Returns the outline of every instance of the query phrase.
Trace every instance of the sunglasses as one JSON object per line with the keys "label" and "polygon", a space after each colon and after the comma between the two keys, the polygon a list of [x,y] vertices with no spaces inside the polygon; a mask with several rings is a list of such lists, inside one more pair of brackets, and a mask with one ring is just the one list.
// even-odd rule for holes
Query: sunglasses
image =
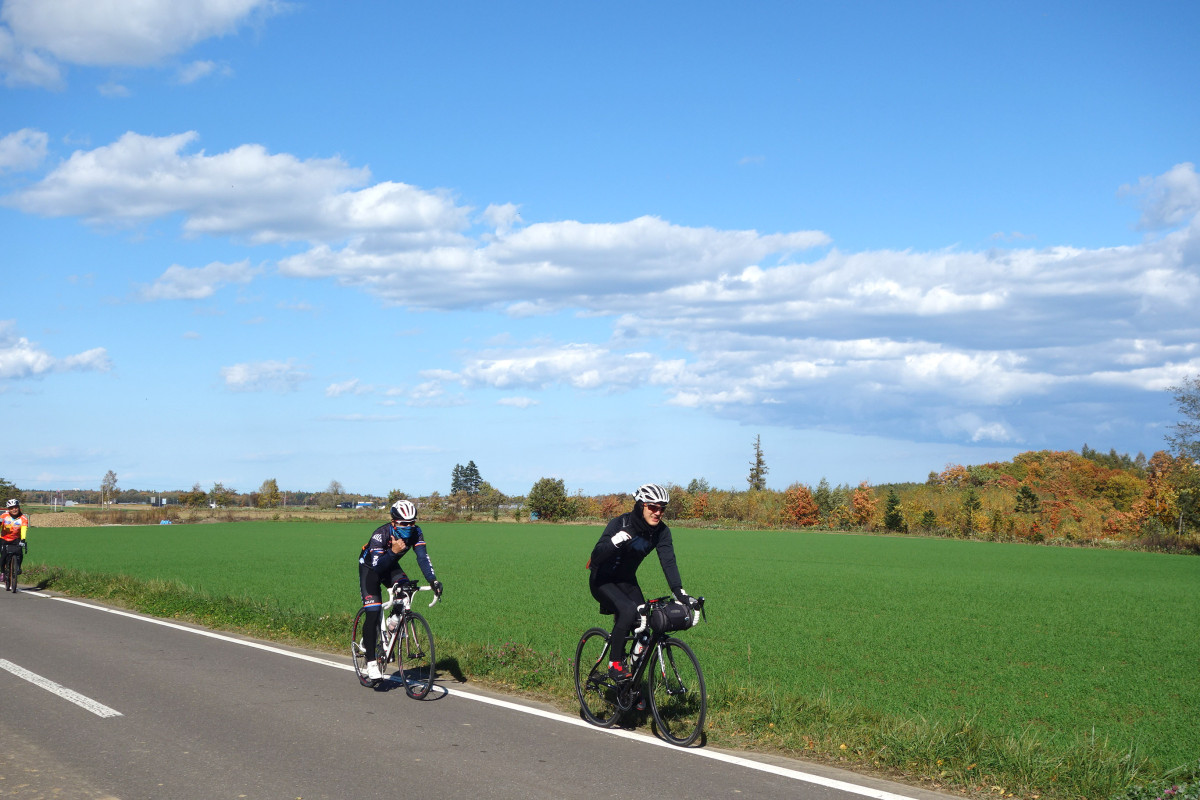
{"label": "sunglasses", "polygon": [[660,514],[665,511],[666,505],[664,504],[659,504],[645,503],[644,507],[651,512]]}

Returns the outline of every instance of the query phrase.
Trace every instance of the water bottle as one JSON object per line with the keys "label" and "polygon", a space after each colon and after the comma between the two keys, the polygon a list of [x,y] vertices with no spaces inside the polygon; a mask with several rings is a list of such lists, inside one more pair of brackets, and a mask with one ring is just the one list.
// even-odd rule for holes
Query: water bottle
{"label": "water bottle", "polygon": [[399,617],[396,615],[392,615],[387,618],[386,624],[388,632],[394,632],[398,628],[399,624]]}
{"label": "water bottle", "polygon": [[647,643],[649,638],[647,634],[642,634],[637,638],[633,651],[634,658],[639,657],[643,651]]}

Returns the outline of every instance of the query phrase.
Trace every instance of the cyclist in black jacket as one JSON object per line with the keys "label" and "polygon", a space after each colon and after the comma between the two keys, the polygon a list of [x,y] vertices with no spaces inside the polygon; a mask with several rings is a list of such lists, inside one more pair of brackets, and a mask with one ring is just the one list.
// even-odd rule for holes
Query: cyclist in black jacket
{"label": "cyclist in black jacket", "polygon": [[439,598],[444,588],[437,579],[427,553],[422,529],[416,524],[417,508],[411,501],[401,500],[391,506],[391,521],[377,528],[362,549],[359,561],[360,590],[366,610],[363,631],[363,646],[367,663],[368,679],[377,680],[383,678],[376,658],[377,635],[382,607],[382,587],[409,580],[406,574],[398,562],[410,549],[415,552],[419,568]]}
{"label": "cyclist in black jacket", "polygon": [[588,565],[590,570],[589,587],[592,595],[600,604],[601,614],[615,614],[614,624],[610,639],[610,660],[609,673],[615,680],[627,677],[627,669],[624,663],[626,637],[637,619],[637,607],[646,601],[636,578],[637,569],[652,549],[656,551],[669,587],[675,596],[690,607],[694,601],[684,592],[676,562],[670,529],[662,520],[670,495],[664,487],[654,484],[645,484],[636,491],[633,510],[610,520],[593,550]]}

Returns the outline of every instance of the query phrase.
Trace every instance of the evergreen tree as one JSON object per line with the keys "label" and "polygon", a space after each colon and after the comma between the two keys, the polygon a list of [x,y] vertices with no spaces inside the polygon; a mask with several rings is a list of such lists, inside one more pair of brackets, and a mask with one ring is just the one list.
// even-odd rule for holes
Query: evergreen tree
{"label": "evergreen tree", "polygon": [[750,464],[751,469],[747,481],[751,490],[762,490],[766,488],[765,477],[769,470],[766,465],[761,446],[761,436],[756,434],[756,439],[754,445],[754,459]]}
{"label": "evergreen tree", "polygon": [[463,484],[463,489],[466,493],[474,495],[480,492],[483,482],[479,470],[472,459],[462,470],[461,476]]}
{"label": "evergreen tree", "polygon": [[1015,511],[1026,513],[1036,513],[1039,509],[1040,503],[1038,497],[1028,485],[1021,485],[1017,492]]}
{"label": "evergreen tree", "polygon": [[830,516],[836,504],[832,489],[827,479],[823,476],[813,494],[813,498],[817,505],[820,521],[826,524],[829,524]]}
{"label": "evergreen tree", "polygon": [[968,536],[976,530],[976,515],[982,508],[982,503],[974,487],[968,487],[966,494],[963,500],[964,518],[964,531]]}
{"label": "evergreen tree", "polygon": [[905,532],[907,529],[903,516],[900,510],[900,500],[894,489],[890,489],[888,494],[885,507],[884,524],[885,529],[891,531]]}

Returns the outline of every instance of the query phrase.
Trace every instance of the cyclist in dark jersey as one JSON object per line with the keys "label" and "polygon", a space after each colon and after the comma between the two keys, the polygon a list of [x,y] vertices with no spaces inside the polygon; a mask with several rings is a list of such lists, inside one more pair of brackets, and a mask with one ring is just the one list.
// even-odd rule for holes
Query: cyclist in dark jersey
{"label": "cyclist in dark jersey", "polygon": [[412,502],[402,499],[391,506],[391,521],[377,528],[362,549],[359,561],[360,591],[366,611],[363,630],[363,645],[367,662],[368,678],[378,680],[383,677],[375,659],[379,619],[382,608],[382,586],[390,587],[409,578],[399,564],[399,560],[410,550],[415,551],[418,565],[439,598],[444,588],[437,579],[427,553],[422,529],[416,524],[417,510]]}
{"label": "cyclist in dark jersey", "polygon": [[615,614],[614,624],[610,639],[610,675],[618,680],[628,676],[624,662],[626,637],[638,618],[637,607],[646,601],[636,578],[637,569],[651,550],[655,550],[671,591],[682,602],[691,606],[694,601],[684,592],[676,562],[670,528],[661,520],[670,497],[667,489],[655,484],[645,484],[636,491],[633,510],[610,520],[593,550],[588,565],[590,570],[589,589],[600,605],[601,614]]}

